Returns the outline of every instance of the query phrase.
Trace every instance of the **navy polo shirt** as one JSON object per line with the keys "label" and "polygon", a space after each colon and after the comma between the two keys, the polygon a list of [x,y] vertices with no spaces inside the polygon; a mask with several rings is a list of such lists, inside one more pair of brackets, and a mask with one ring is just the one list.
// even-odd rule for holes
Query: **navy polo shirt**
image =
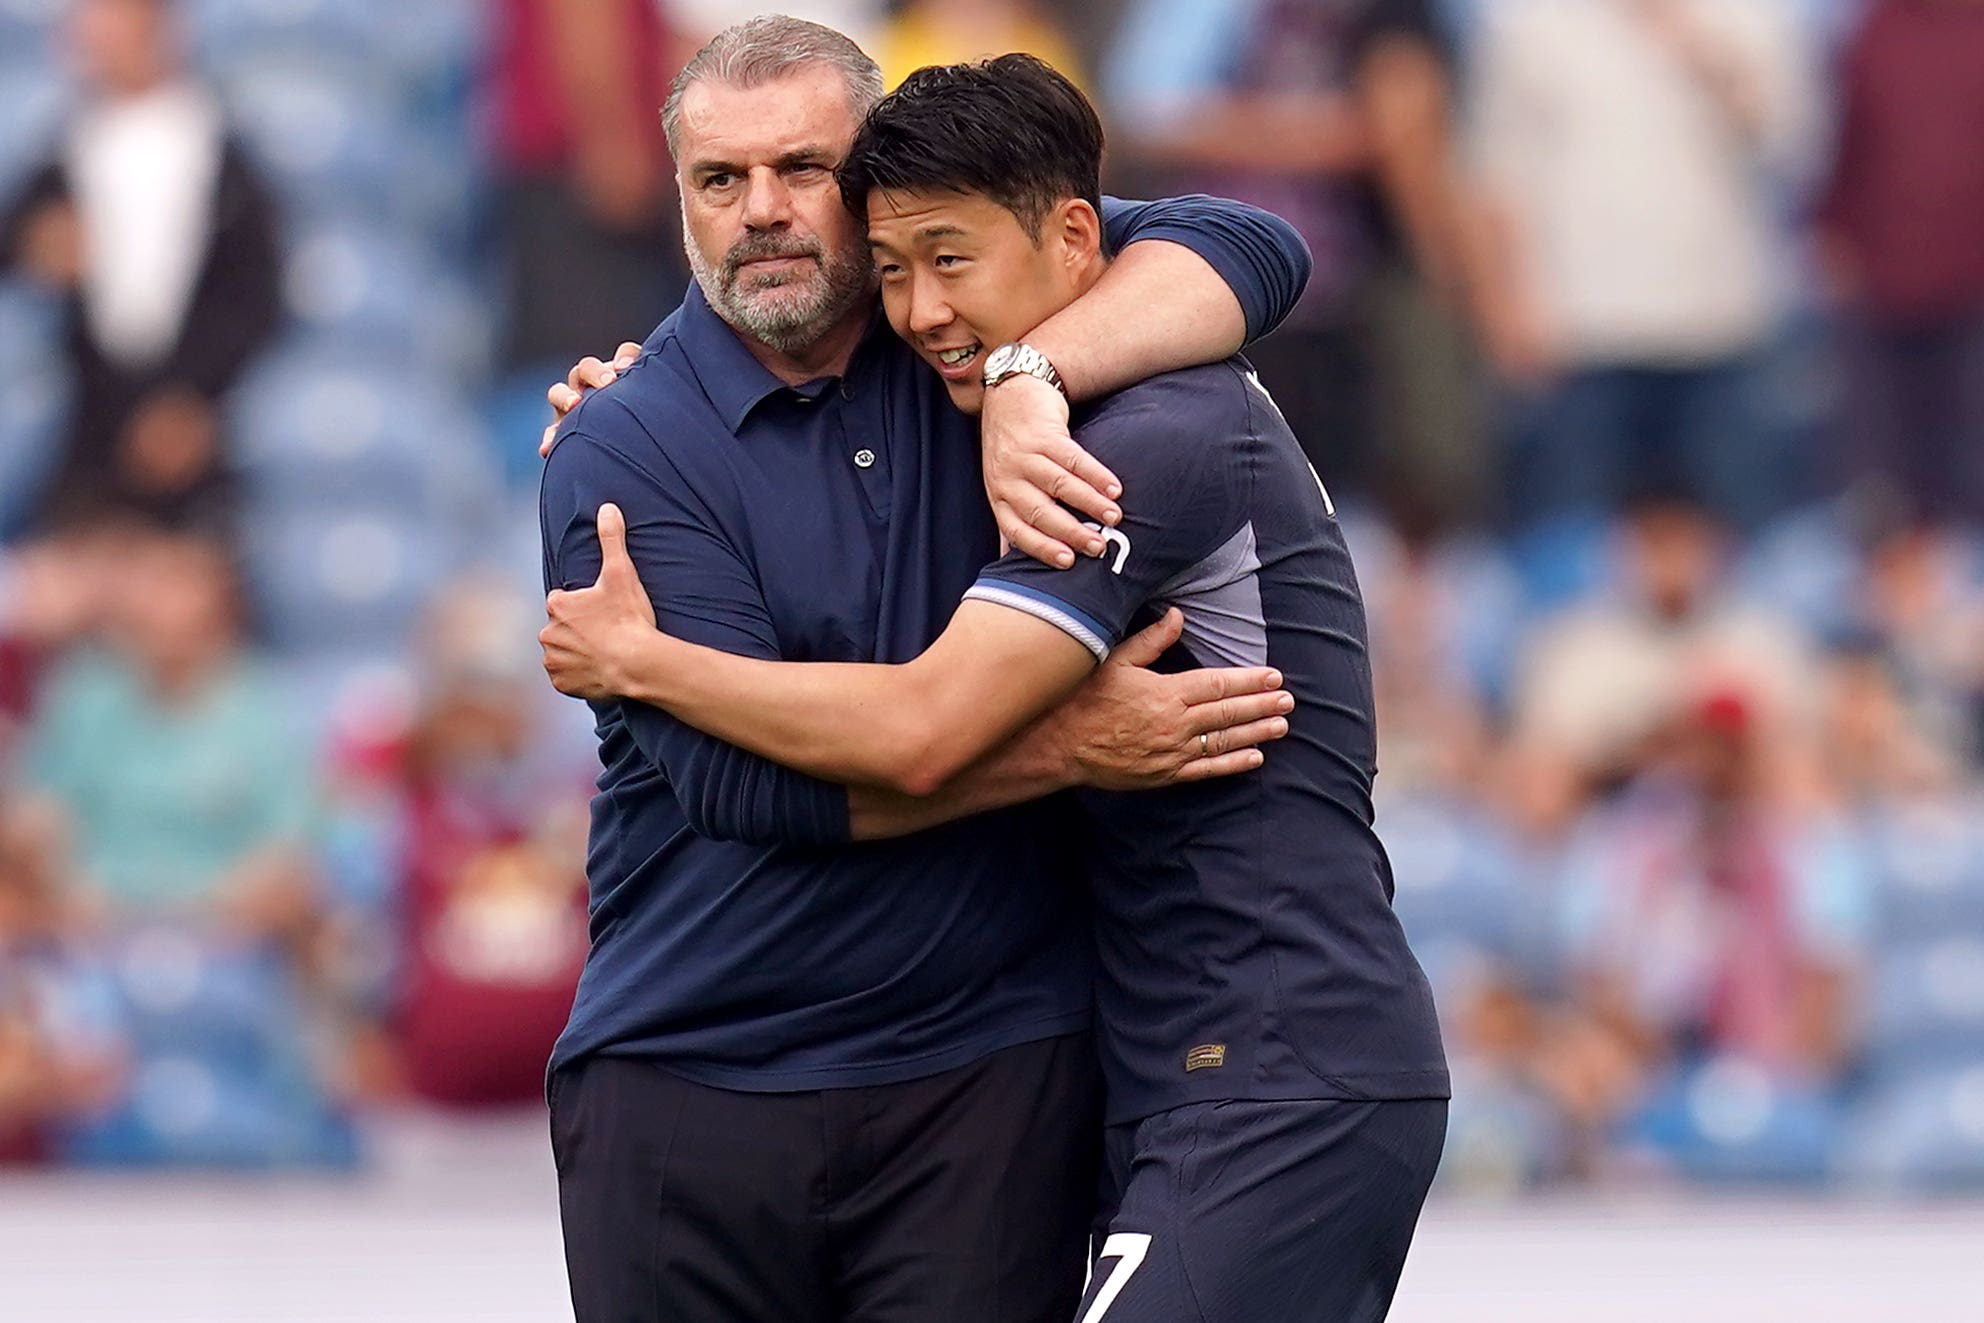
{"label": "navy polo shirt", "polygon": [[[1089,1022],[1091,957],[1081,890],[1057,858],[1034,805],[977,817],[890,842],[850,843],[845,789],[791,771],[703,734],[644,704],[594,703],[602,763],[588,852],[591,950],[553,1067],[594,1052],[651,1056],[690,1080],[733,1089],[777,1091],[894,1082],[944,1071],[1008,1046],[1078,1030]],[[547,587],[582,588],[597,578],[596,509],[611,500],[627,514],[629,548],[666,632],[741,655],[793,661],[906,662],[935,640],[998,541],[981,489],[974,425],[951,406],[939,380],[876,318],[844,375],[790,389],[764,369],[693,288],[630,369],[574,410],[544,471],[541,510]],[[1186,242],[1226,275],[1259,331],[1283,316],[1306,278],[1307,255],[1284,223],[1238,204],[1182,199],[1104,208],[1113,244],[1151,236]]]}
{"label": "navy polo shirt", "polygon": [[1296,700],[1287,737],[1271,746],[1262,769],[1237,777],[1136,794],[1083,791],[1079,858],[1095,892],[1095,939],[1100,958],[1098,1024],[1112,1125],[1192,1102],[1235,1099],[1386,1099],[1447,1097],[1449,1084],[1433,998],[1392,909],[1391,867],[1372,825],[1376,738],[1364,609],[1335,511],[1287,425],[1251,370],[1240,359],[1146,381],[1075,414],[1075,439],[1124,481],[1123,520],[1105,556],[1060,572],[1013,555],[989,566],[969,594],[1052,622],[1100,656],[1170,605],[1182,610],[1184,634],[1158,668],[1273,665]]}

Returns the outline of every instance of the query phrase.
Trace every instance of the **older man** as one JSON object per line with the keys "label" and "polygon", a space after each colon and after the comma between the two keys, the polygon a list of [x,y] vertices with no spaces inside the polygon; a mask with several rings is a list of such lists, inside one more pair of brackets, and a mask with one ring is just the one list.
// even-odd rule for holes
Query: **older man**
{"label": "older man", "polygon": [[[579,1319],[1062,1321],[1077,1301],[1099,1130],[1089,1018],[1089,944],[1046,817],[1022,804],[1075,784],[1156,785],[1250,767],[1282,701],[1264,668],[1167,678],[1137,669],[1169,643],[1165,634],[1132,640],[1091,686],[930,796],[795,774],[635,702],[597,701],[603,764],[590,856],[593,949],[551,1073],[552,1126]],[[933,373],[879,321],[864,228],[844,206],[833,174],[881,87],[874,64],[843,36],[798,20],[765,17],[722,33],[684,69],[663,115],[678,168],[695,289],[627,370],[574,413],[546,468],[542,512],[549,585],[590,586],[602,565],[594,519],[608,501],[626,511],[628,549],[670,635],[766,660],[905,662],[934,640],[997,541],[981,496],[973,430]],[[1066,403],[1175,367],[1222,358],[1294,301],[1307,261],[1291,231],[1256,212],[1199,201],[1110,210],[1109,238],[1126,249],[1104,282],[1015,347],[956,345],[945,372],[999,372],[987,432],[1012,442],[1014,406],[1065,427]],[[1111,481],[1060,434],[1053,454],[995,444],[1009,468],[1086,502],[1099,527],[1085,529],[1025,482],[1010,487],[1017,541],[1070,564],[1075,549],[1097,554],[1120,510],[1076,480]]]}

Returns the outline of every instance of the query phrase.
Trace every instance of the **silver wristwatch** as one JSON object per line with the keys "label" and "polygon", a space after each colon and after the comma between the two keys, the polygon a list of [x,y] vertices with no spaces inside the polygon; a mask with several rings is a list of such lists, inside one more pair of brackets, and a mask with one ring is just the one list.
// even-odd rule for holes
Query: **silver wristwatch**
{"label": "silver wristwatch", "polygon": [[982,380],[985,387],[990,389],[1013,377],[1022,375],[1034,377],[1045,382],[1066,395],[1066,389],[1058,372],[1045,355],[1024,342],[1013,342],[998,347],[989,354],[983,367]]}

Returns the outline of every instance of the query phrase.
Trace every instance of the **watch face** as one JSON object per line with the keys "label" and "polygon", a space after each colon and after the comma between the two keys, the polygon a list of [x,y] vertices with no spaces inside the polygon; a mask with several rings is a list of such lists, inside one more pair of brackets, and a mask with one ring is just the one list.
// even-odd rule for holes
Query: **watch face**
{"label": "watch face", "polygon": [[1018,355],[1018,346],[1010,344],[996,348],[985,363],[984,376],[988,380],[1007,370],[1012,366]]}

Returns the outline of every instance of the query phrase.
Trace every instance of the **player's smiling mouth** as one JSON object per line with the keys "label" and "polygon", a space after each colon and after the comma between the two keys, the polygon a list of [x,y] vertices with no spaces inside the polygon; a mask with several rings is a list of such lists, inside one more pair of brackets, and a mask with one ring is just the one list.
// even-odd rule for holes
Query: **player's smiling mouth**
{"label": "player's smiling mouth", "polygon": [[945,349],[927,349],[926,353],[936,362],[941,373],[948,378],[960,378],[964,376],[968,367],[978,358],[982,351],[982,343],[972,342],[967,344]]}

